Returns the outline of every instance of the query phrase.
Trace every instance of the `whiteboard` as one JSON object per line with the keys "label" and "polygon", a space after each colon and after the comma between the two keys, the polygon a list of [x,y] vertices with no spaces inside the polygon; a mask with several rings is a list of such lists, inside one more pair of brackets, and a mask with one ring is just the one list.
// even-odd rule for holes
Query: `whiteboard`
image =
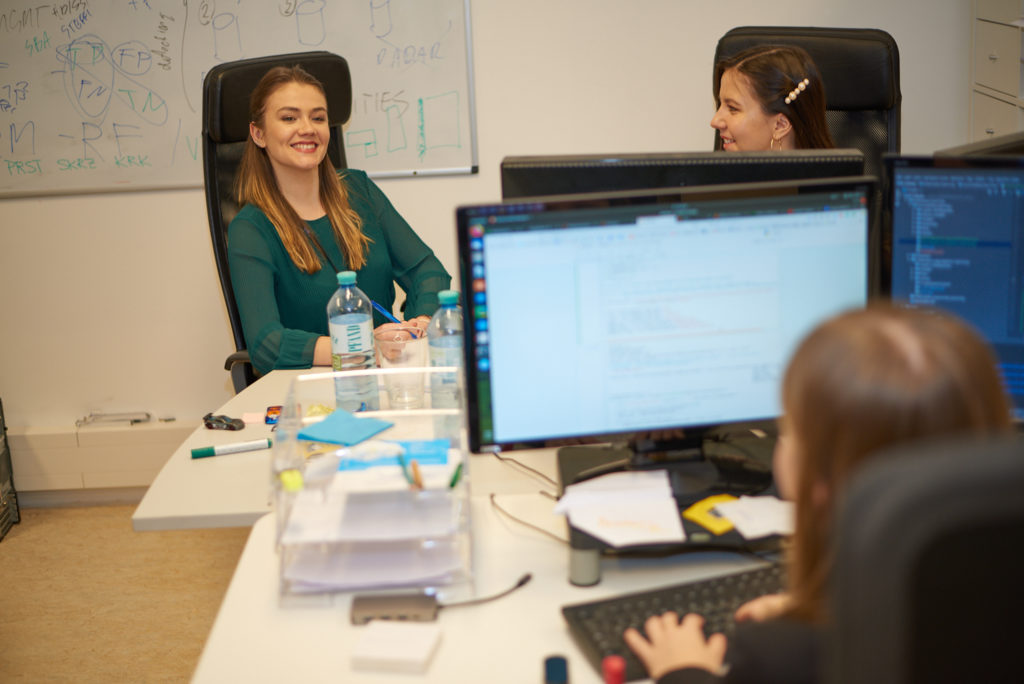
{"label": "whiteboard", "polygon": [[50,3],[4,1],[0,16],[0,197],[203,186],[201,132],[202,86],[205,74],[214,64],[252,57],[315,50],[329,50],[348,59],[353,81],[353,114],[343,133],[348,165],[376,176],[476,172],[477,160],[468,0],[54,0]]}

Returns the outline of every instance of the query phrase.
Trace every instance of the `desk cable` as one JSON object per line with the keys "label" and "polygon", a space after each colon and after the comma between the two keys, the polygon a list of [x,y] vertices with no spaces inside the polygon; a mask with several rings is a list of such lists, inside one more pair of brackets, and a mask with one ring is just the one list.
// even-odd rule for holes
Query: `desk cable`
{"label": "desk cable", "polygon": [[498,593],[489,596],[444,603],[438,603],[438,608],[445,608],[475,605],[495,600],[504,597],[525,585],[532,579],[532,573],[526,573],[512,586]]}
{"label": "desk cable", "polygon": [[[496,494],[492,492],[489,496],[490,502],[493,508],[511,520],[539,532],[567,545],[569,541],[545,529],[517,517],[497,503]],[[526,474],[556,488],[559,484],[554,480],[538,470],[513,458],[503,456],[496,452],[491,453],[501,463],[511,466],[515,466],[528,472]],[[538,494],[554,501],[558,500],[557,496],[545,490],[538,490]]]}
{"label": "desk cable", "polygon": [[[561,543],[569,544],[568,540],[557,535],[543,528],[526,521],[512,514],[497,503],[496,498],[496,494],[492,492],[489,496],[490,502],[493,508],[511,520],[541,533]],[[539,491],[539,495],[555,498],[547,492]]]}
{"label": "desk cable", "polygon": [[492,455],[501,462],[507,465],[519,467],[533,474],[535,479],[539,479],[556,488],[558,487],[558,483],[553,479],[536,469],[510,457],[503,456],[496,452],[492,452]]}

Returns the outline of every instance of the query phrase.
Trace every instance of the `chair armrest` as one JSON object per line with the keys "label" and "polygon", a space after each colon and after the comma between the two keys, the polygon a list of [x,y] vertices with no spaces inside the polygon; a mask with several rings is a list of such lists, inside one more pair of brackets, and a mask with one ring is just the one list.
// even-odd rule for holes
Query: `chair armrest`
{"label": "chair armrest", "polygon": [[239,350],[229,355],[225,361],[224,368],[230,372],[233,387],[236,394],[242,391],[256,380],[257,375],[251,361],[249,354],[247,350]]}
{"label": "chair armrest", "polygon": [[240,363],[251,363],[250,357],[247,350],[240,350],[231,354],[226,358],[224,366],[225,370],[231,371],[233,366]]}

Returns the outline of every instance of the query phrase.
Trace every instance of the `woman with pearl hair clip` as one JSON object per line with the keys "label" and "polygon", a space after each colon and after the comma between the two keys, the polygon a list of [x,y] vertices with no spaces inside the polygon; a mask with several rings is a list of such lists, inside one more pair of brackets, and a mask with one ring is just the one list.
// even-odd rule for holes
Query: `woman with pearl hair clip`
{"label": "woman with pearl hair clip", "polygon": [[719,61],[715,67],[713,89],[717,110],[710,123],[719,133],[724,151],[780,150],[835,147],[825,120],[825,91],[819,72],[810,56],[802,48],[785,45],[763,45],[749,48]]}

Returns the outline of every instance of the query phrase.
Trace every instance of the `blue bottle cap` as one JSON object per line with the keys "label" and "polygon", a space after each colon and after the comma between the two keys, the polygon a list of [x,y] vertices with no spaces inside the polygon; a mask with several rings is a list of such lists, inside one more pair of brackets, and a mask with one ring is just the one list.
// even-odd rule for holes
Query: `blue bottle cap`
{"label": "blue bottle cap", "polygon": [[566,658],[562,656],[551,656],[545,659],[544,668],[544,680],[545,684],[568,684],[568,667]]}
{"label": "blue bottle cap", "polygon": [[356,273],[353,271],[343,271],[337,273],[337,280],[340,285],[350,285],[355,284],[356,280]]}

